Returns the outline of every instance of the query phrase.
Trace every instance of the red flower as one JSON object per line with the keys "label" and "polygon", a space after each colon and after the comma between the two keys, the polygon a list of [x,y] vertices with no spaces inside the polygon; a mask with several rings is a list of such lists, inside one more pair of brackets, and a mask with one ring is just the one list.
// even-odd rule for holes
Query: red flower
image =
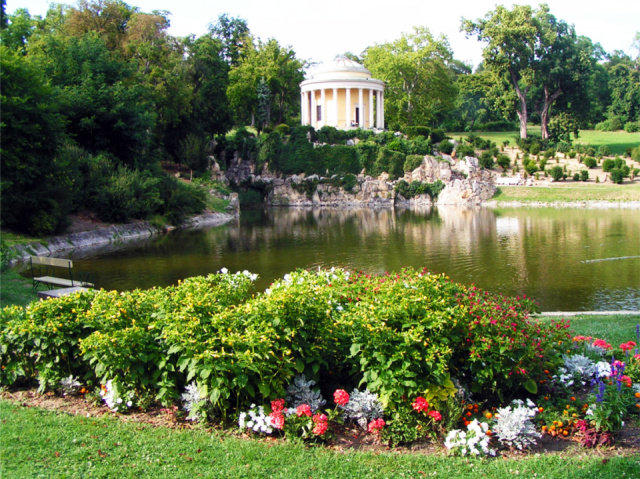
{"label": "red flower", "polygon": [[340,406],[344,406],[349,402],[350,398],[349,394],[344,390],[340,389],[337,389],[334,393],[334,400],[336,404]]}
{"label": "red flower", "polygon": [[636,345],[637,344],[633,341],[629,341],[629,342],[621,344],[619,346],[621,350],[626,351],[632,350]]}
{"label": "red flower", "polygon": [[327,431],[328,425],[328,419],[326,415],[321,413],[313,415],[313,419],[314,425],[313,431],[312,429],[313,434],[319,435],[323,435]]}
{"label": "red flower", "polygon": [[296,409],[296,413],[298,417],[305,416],[311,417],[312,415],[309,405],[305,404],[300,404]]}
{"label": "red flower", "polygon": [[442,418],[442,414],[437,411],[433,410],[429,412],[428,415],[432,417],[436,422],[441,420]]}
{"label": "red flower", "polygon": [[369,423],[367,428],[369,432],[370,433],[372,433],[376,434],[380,432],[386,424],[384,420],[381,418],[377,418],[379,419],[374,420]]}
{"label": "red flower", "polygon": [[283,399],[278,399],[276,400],[271,402],[271,408],[274,413],[281,412],[284,408],[285,400]]}
{"label": "red flower", "polygon": [[419,412],[424,412],[428,411],[429,405],[429,404],[422,396],[416,398],[416,399],[412,404],[413,409]]}
{"label": "red flower", "polygon": [[284,415],[280,412],[272,412],[269,416],[269,417],[274,428],[279,429],[283,429],[285,420]]}
{"label": "red flower", "polygon": [[611,349],[611,345],[607,343],[603,340],[601,339],[597,339],[593,342],[593,346],[599,347],[603,349]]}

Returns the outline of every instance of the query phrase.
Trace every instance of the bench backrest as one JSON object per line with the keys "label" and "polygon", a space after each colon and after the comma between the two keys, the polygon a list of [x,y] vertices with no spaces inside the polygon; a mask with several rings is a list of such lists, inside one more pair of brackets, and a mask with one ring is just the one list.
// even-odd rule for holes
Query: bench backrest
{"label": "bench backrest", "polygon": [[72,260],[46,257],[36,257],[32,256],[31,261],[32,265],[43,265],[48,266],[68,268],[72,268],[73,266]]}

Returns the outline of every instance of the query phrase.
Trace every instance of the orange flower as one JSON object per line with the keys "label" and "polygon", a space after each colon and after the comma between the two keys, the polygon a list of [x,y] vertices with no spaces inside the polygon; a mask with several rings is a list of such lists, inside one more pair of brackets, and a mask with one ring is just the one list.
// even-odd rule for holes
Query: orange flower
{"label": "orange flower", "polygon": [[491,419],[492,417],[492,413],[488,412],[485,415],[485,416],[487,419]]}
{"label": "orange flower", "polygon": [[640,398],[640,392],[637,392],[633,395],[637,398]]}
{"label": "orange flower", "polygon": [[568,432],[567,430],[563,430],[562,433],[564,436],[568,436]]}
{"label": "orange flower", "polygon": [[572,401],[576,401],[576,398],[572,396],[570,399]]}
{"label": "orange flower", "polygon": [[538,410],[540,413],[544,412],[544,408],[543,407],[539,407]]}
{"label": "orange flower", "polygon": [[471,412],[467,412],[466,415],[468,417],[469,417],[473,414]]}

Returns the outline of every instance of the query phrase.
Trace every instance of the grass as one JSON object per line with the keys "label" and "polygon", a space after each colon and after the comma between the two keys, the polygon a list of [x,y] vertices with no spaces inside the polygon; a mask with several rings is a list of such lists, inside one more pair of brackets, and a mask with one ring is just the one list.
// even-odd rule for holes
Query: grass
{"label": "grass", "polygon": [[531,187],[519,186],[515,187],[501,186],[492,199],[501,202],[514,201],[528,203],[545,202],[543,203],[562,202],[591,201],[640,201],[640,183],[621,185],[606,184],[600,185],[589,185],[573,182],[568,182],[564,184],[556,184],[550,187]]}
{"label": "grass", "polygon": [[[611,132],[604,132],[593,130],[581,130],[578,138],[573,140],[574,143],[587,144],[593,146],[597,149],[600,145],[608,145],[612,154],[624,155],[627,148],[640,146],[640,133],[628,133],[623,131]],[[511,147],[516,146],[516,140],[519,136],[519,131],[512,131],[508,132],[472,132],[477,136],[491,140],[501,147],[504,141],[509,141]],[[446,134],[454,139],[466,138],[471,132],[454,132]],[[540,136],[540,127],[535,125],[529,125],[527,129],[528,134]]]}
{"label": "grass", "polygon": [[356,477],[379,478],[419,478],[433,476],[440,477],[473,478],[482,477],[503,478],[512,476],[559,478],[606,478],[635,477],[640,467],[640,455],[625,457],[615,456],[606,461],[586,450],[571,456],[555,454],[530,455],[518,460],[472,460],[448,457],[443,454],[424,455],[420,453],[409,454],[339,451],[321,447],[310,447],[279,441],[248,440],[203,430],[178,430],[126,422],[111,417],[89,418],[24,407],[5,401],[0,401],[0,420],[2,424],[2,446],[0,456],[3,477],[145,477],[286,478],[311,477],[334,478]]}
{"label": "grass", "polygon": [[[596,454],[573,445],[564,453],[529,454],[514,460],[494,459],[488,460],[448,457],[443,453],[425,455],[421,453],[339,451],[323,447],[306,447],[299,444],[268,440],[249,440],[216,430],[195,429],[187,430],[172,429],[131,422],[107,415],[100,417],[75,416],[33,408],[3,400],[0,404],[0,421],[2,425],[2,446],[0,450],[0,471],[3,477],[173,477],[257,478],[262,477],[285,478],[309,477],[342,478],[348,477],[391,478],[455,477],[460,478],[505,478],[514,476],[562,479],[638,477],[640,466],[640,452],[626,457],[614,455],[604,460]],[[571,322],[575,333],[601,337],[614,344],[635,337],[635,325],[640,322],[639,315],[583,315],[572,317]],[[560,318],[540,317],[545,322]]]}
{"label": "grass", "polygon": [[11,270],[3,272],[0,276],[0,305],[3,307],[11,305],[16,305],[25,306],[31,302],[38,299],[36,294],[33,290],[31,280],[25,278]]}
{"label": "grass", "polygon": [[[578,335],[591,336],[604,339],[615,347],[624,342],[631,340],[637,341],[636,336],[636,325],[640,323],[640,314],[628,315],[589,315],[585,314],[565,318],[570,320],[572,330]],[[561,317],[542,316],[537,319],[542,322],[549,322],[553,319],[557,321],[563,318]]]}

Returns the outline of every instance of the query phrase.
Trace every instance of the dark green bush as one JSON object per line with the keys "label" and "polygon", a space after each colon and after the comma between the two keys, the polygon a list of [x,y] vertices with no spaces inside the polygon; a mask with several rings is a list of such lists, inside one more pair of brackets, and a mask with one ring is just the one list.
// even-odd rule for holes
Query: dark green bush
{"label": "dark green bush", "polygon": [[360,142],[356,145],[356,149],[358,153],[360,168],[365,170],[369,174],[374,175],[374,167],[380,146],[379,144],[371,140],[370,140]]}
{"label": "dark green bush", "polygon": [[474,131],[492,131],[496,132],[515,131],[519,128],[517,126],[515,123],[507,121],[493,121],[485,123],[481,123],[474,125]]}
{"label": "dark green bush", "polygon": [[605,159],[602,163],[602,168],[603,172],[609,172],[614,168],[616,167],[616,163],[614,159]]}
{"label": "dark green bush", "polygon": [[159,179],[152,177],[148,171],[142,172],[125,167],[121,167],[109,177],[104,189],[99,194],[95,207],[95,211],[101,220],[107,222],[124,222],[130,219],[143,219],[157,211],[162,204],[158,187]]}
{"label": "dark green bush", "polygon": [[496,161],[499,166],[502,167],[505,172],[509,167],[511,163],[510,159],[507,155],[503,154],[499,154]]}
{"label": "dark green bush", "polygon": [[407,155],[403,168],[405,172],[412,172],[421,165],[424,159],[424,155]]}
{"label": "dark green bush", "polygon": [[491,154],[490,152],[486,151],[481,154],[481,155],[479,159],[479,163],[482,168],[487,169],[492,169],[494,165],[494,158]]}
{"label": "dark green bush", "polygon": [[577,152],[573,150],[569,151],[568,154],[569,158],[573,159],[577,156]]}
{"label": "dark green bush", "polygon": [[595,129],[598,131],[617,131],[623,129],[623,123],[621,118],[617,116],[614,116],[604,121],[596,124]]}
{"label": "dark green bush", "polygon": [[611,153],[610,148],[606,145],[603,145],[599,146],[597,153],[600,156],[609,156]]}
{"label": "dark green bush", "polygon": [[581,170],[580,173],[580,180],[584,182],[588,181],[589,177],[589,171],[587,170]]}
{"label": "dark green bush", "polygon": [[290,133],[290,128],[288,124],[283,123],[278,125],[274,129],[283,136],[288,136]]}
{"label": "dark green bush", "polygon": [[620,184],[623,182],[624,178],[624,174],[622,169],[618,168],[613,168],[609,171],[612,182],[616,184]]}
{"label": "dark green bush", "polygon": [[637,122],[627,122],[624,126],[624,130],[629,133],[639,132],[640,130],[640,121],[635,121]]}
{"label": "dark green bush", "polygon": [[557,151],[563,153],[568,153],[571,149],[571,144],[567,142],[561,141],[557,144]]}
{"label": "dark green bush", "polygon": [[206,193],[204,189],[200,188],[184,183],[175,180],[169,197],[165,202],[163,213],[169,223],[175,225],[181,224],[188,216],[200,213],[205,209],[206,203]]}
{"label": "dark green bush", "polygon": [[539,162],[539,170],[544,171],[548,160],[547,158],[541,158]]}
{"label": "dark green bush", "polygon": [[579,173],[575,173],[573,176],[573,181],[580,181],[580,179],[581,177]]}
{"label": "dark green bush", "polygon": [[586,157],[583,162],[586,167],[592,169],[590,168],[594,168],[597,166],[597,162],[595,158],[591,157]]}
{"label": "dark green bush", "polygon": [[450,155],[453,151],[454,147],[454,144],[447,140],[443,140],[445,141],[441,141],[438,145],[438,151],[442,153]]}
{"label": "dark green bush", "polygon": [[261,172],[264,164],[267,163],[270,165],[277,164],[278,159],[281,154],[283,146],[283,140],[281,134],[277,131],[273,131],[269,133],[261,135],[258,141],[256,165],[256,171],[258,175]]}
{"label": "dark green bush", "polygon": [[405,154],[383,147],[379,149],[372,175],[377,176],[384,172],[388,173],[391,180],[401,177],[404,173],[403,166],[404,168]]}
{"label": "dark green bush", "polygon": [[429,195],[432,200],[436,201],[439,194],[444,188],[446,186],[441,180],[437,180],[433,183],[425,183],[418,181],[412,181],[410,185],[406,180],[399,180],[394,189],[396,193],[407,199],[423,194]]}
{"label": "dark green bush", "polygon": [[549,171],[549,176],[555,181],[559,181],[560,179],[564,179],[564,172],[562,167],[560,166],[553,166]]}
{"label": "dark green bush", "polygon": [[408,142],[409,146],[410,154],[423,155],[433,154],[433,148],[431,140],[429,138],[422,136],[417,136]]}
{"label": "dark green bush", "polygon": [[418,136],[422,136],[428,138],[431,132],[431,128],[424,126],[406,126],[402,131],[410,140]]}
{"label": "dark green bush", "polygon": [[531,159],[527,161],[523,161],[524,168],[528,175],[533,175],[538,171],[538,167],[535,161]]}
{"label": "dark green bush", "polygon": [[459,158],[463,158],[467,156],[472,157],[477,157],[474,147],[470,145],[464,144],[458,144],[455,151],[456,151],[456,157]]}
{"label": "dark green bush", "polygon": [[340,175],[348,173],[358,174],[361,168],[357,148],[350,146],[340,145],[330,146],[326,145],[315,149],[316,160],[322,165],[320,171],[316,170],[318,173],[331,175],[336,174]]}
{"label": "dark green bush", "polygon": [[437,144],[446,139],[446,135],[444,131],[440,129],[436,129],[431,132],[430,137],[431,140],[433,144]]}
{"label": "dark green bush", "polygon": [[332,145],[342,143],[346,140],[347,136],[343,130],[338,130],[337,128],[327,125],[319,129],[317,133],[319,143],[326,143]]}

